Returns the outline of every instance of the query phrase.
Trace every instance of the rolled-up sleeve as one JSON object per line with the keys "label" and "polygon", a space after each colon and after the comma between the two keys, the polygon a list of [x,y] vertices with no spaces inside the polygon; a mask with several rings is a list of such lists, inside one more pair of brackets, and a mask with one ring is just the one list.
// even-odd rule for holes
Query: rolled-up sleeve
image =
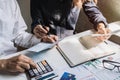
{"label": "rolled-up sleeve", "polygon": [[98,7],[96,5],[93,0],[88,0],[90,1],[86,1],[83,5],[83,9],[86,14],[88,17],[90,21],[90,22],[94,24],[94,28],[96,29],[97,24],[101,22],[103,22],[107,28],[107,23],[106,19],[100,11]]}
{"label": "rolled-up sleeve", "polygon": [[19,8],[18,4],[16,2],[16,6],[15,19],[16,19],[15,22],[13,33],[14,37],[13,42],[17,45],[21,46],[22,47],[28,48],[40,42],[40,39],[37,39],[34,35],[27,32],[26,31],[27,27],[25,23],[25,21],[24,21]]}

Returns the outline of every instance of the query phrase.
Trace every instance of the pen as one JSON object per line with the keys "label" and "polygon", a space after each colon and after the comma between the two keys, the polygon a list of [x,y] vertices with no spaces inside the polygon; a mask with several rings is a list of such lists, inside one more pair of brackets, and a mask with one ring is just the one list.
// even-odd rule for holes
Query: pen
{"label": "pen", "polygon": [[[95,37],[100,36],[109,36],[113,34],[91,34],[91,36]],[[104,43],[108,44],[107,41],[104,41]]]}
{"label": "pen", "polygon": [[91,36],[95,37],[100,36],[109,36],[113,34],[91,34]]}
{"label": "pen", "polygon": [[45,25],[43,25],[43,27],[47,32],[47,36],[50,37],[50,33],[45,27]]}
{"label": "pen", "polygon": [[50,37],[50,32],[48,30],[47,36]]}
{"label": "pen", "polygon": [[107,41],[104,41],[105,44],[108,44]]}

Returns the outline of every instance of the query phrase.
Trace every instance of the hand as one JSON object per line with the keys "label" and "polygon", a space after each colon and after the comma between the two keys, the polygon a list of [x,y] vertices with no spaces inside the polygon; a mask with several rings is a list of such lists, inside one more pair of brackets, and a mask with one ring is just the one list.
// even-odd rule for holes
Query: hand
{"label": "hand", "polygon": [[[110,32],[110,29],[106,28],[105,27],[104,23],[99,23],[97,26],[97,30],[99,30],[95,33],[100,34],[110,34],[111,30]],[[110,38],[111,35],[106,35],[104,36],[100,36],[96,38],[100,40],[103,41],[104,41]]]}
{"label": "hand", "polygon": [[59,38],[55,35],[48,35],[50,36],[45,36],[42,38],[42,42],[46,42],[53,43],[57,41],[58,39]]}
{"label": "hand", "polygon": [[59,38],[55,35],[47,35],[47,34],[49,31],[49,27],[47,27],[43,28],[41,25],[37,25],[34,29],[34,34],[35,34],[37,38],[41,38],[42,42],[48,42],[52,43],[57,41],[58,39]]}
{"label": "hand", "polygon": [[85,0],[73,0],[73,1],[74,6],[78,6],[76,7],[81,8],[84,1]]}
{"label": "hand", "polygon": [[2,69],[1,70],[9,72],[23,72],[27,69],[30,69],[30,66],[34,68],[36,68],[36,64],[31,60],[33,59],[31,59],[26,56],[22,55],[18,55],[18,56],[13,57],[9,59],[6,59],[2,60],[2,64],[1,62],[2,66]]}
{"label": "hand", "polygon": [[33,32],[37,38],[41,38],[45,36],[47,36],[47,34],[49,31],[49,27],[44,27],[43,29],[42,25],[38,25],[34,28]]}

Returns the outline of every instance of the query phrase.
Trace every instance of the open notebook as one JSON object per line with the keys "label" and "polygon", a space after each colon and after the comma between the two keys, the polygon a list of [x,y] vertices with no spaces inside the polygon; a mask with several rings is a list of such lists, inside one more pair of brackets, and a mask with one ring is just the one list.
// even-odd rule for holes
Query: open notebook
{"label": "open notebook", "polygon": [[95,39],[91,36],[90,35],[81,37],[79,35],[75,36],[77,35],[73,36],[70,36],[65,38],[61,41],[59,42],[57,47],[58,51],[59,51],[70,66],[73,67],[80,64],[85,62],[91,60],[103,57],[114,53],[114,48],[110,45],[103,42],[99,41]]}

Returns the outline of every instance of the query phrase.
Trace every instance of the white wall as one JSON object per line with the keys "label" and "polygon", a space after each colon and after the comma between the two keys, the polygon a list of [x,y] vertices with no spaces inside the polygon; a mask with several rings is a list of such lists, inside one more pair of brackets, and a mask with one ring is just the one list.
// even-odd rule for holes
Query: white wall
{"label": "white wall", "polygon": [[[98,0],[98,5],[100,8],[101,12],[103,12],[103,14],[107,19],[109,23],[111,22],[118,21],[119,20],[120,22],[120,7],[119,9],[120,5],[120,0]],[[29,30],[27,31],[30,31],[31,20],[30,15],[30,0],[18,0],[19,3],[21,8],[22,14],[26,22],[29,27]],[[83,31],[89,28],[92,28],[92,26],[89,22],[87,18],[83,12],[84,11],[81,11],[80,16],[78,17],[80,17],[77,25],[80,27],[77,27],[77,31],[80,32],[78,31]],[[87,27],[90,26],[91,25],[91,27]]]}

